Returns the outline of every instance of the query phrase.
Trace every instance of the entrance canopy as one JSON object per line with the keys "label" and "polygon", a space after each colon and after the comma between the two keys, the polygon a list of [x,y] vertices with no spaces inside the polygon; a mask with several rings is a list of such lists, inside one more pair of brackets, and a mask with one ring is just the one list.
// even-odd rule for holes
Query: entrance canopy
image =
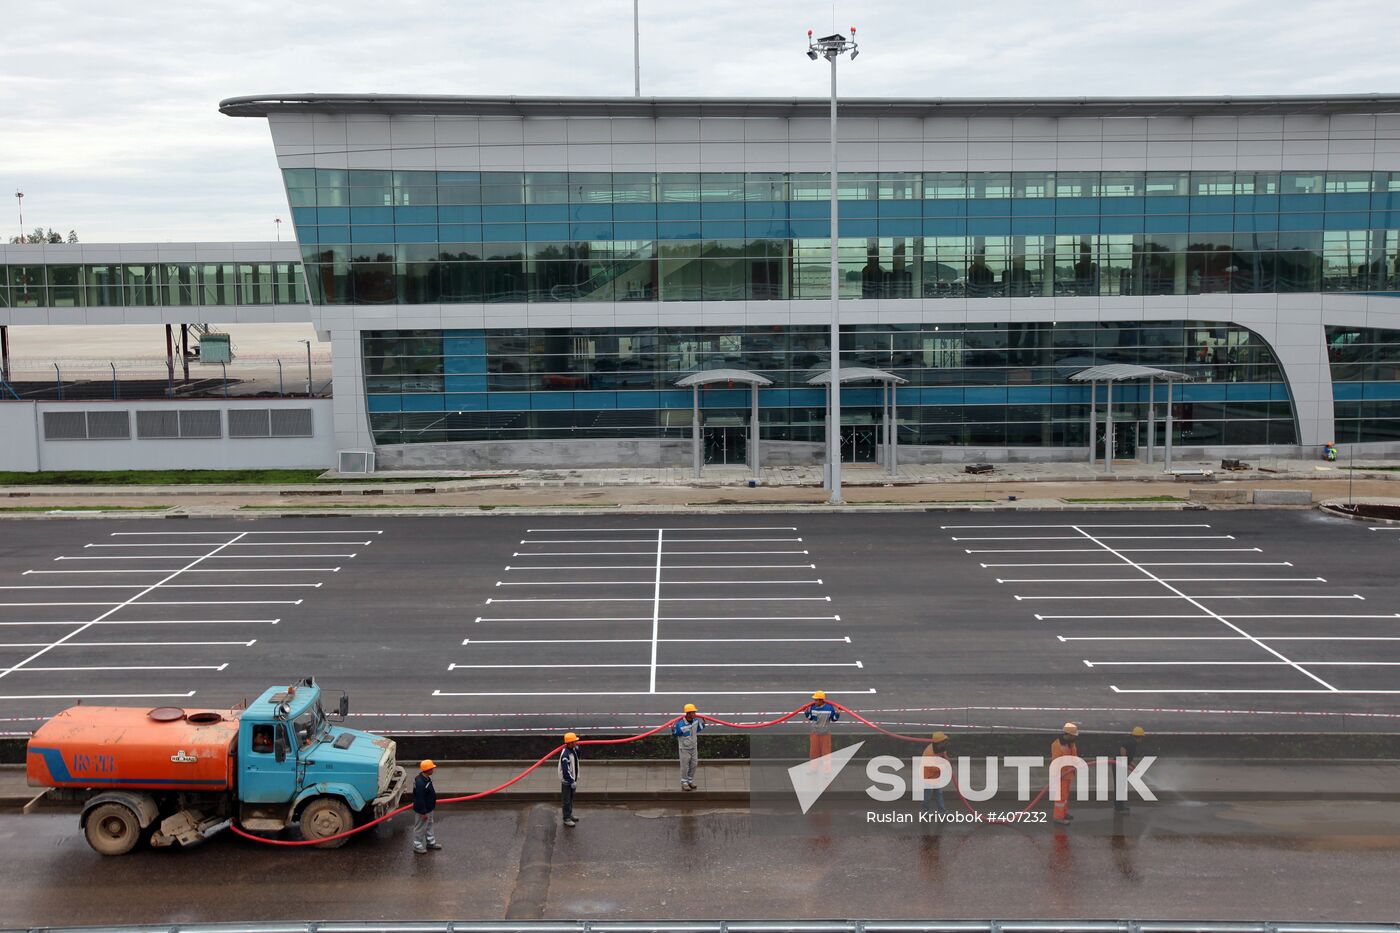
{"label": "entrance canopy", "polygon": [[772,380],[756,373],[734,369],[716,369],[696,372],[677,380],[675,386],[692,388],[692,453],[694,478],[700,479],[703,463],[699,395],[702,387],[718,384],[744,384],[750,386],[750,434],[748,446],[748,452],[755,480],[760,477],[761,466],[759,445],[760,425],[758,395],[758,387],[772,385]]}
{"label": "entrance canopy", "polygon": [[[877,382],[882,384],[883,392],[882,410],[883,432],[880,457],[890,475],[897,475],[897,401],[895,397],[894,387],[908,382],[906,378],[881,370],[862,367],[841,367],[839,380],[841,384],[865,382]],[[806,381],[810,385],[828,386],[828,418],[839,431],[840,413],[831,413],[831,370],[818,373]]]}
{"label": "entrance canopy", "polygon": [[1132,364],[1106,364],[1085,369],[1071,375],[1069,380],[1079,382],[1116,382],[1146,379],[1159,379],[1166,382],[1177,381],[1189,381],[1192,377],[1183,373]]}
{"label": "entrance canopy", "polygon": [[[871,381],[891,384],[902,384],[907,383],[907,379],[888,372],[870,368],[856,367],[841,367],[840,372],[840,384]],[[828,369],[808,379],[807,383],[811,385],[828,385],[831,381],[831,373]]]}
{"label": "entrance canopy", "polygon": [[739,383],[755,386],[765,386],[772,385],[772,380],[753,372],[733,369],[717,369],[697,372],[682,378],[674,384],[679,387],[703,386],[718,383]]}
{"label": "entrance canopy", "polygon": [[1156,384],[1158,380],[1167,383],[1167,410],[1164,455],[1165,471],[1171,470],[1173,400],[1174,382],[1189,381],[1193,378],[1185,373],[1132,364],[1107,364],[1084,369],[1069,376],[1070,381],[1091,383],[1090,401],[1088,457],[1091,467],[1096,458],[1097,400],[1097,384],[1103,382],[1108,386],[1105,410],[1105,472],[1111,473],[1114,454],[1113,415],[1113,383],[1147,380],[1149,384],[1148,397],[1148,442],[1146,448],[1146,462],[1151,464],[1156,433],[1155,418]]}

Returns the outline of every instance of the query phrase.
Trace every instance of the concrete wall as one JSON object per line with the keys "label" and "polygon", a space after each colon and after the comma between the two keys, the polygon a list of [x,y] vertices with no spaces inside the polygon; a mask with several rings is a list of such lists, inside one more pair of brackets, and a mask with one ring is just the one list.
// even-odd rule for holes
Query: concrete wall
{"label": "concrete wall", "polygon": [[[22,471],[51,470],[250,469],[293,468],[330,469],[335,466],[332,403],[329,399],[299,400],[261,399],[245,400],[86,402],[0,402],[0,469]],[[124,411],[130,412],[131,438],[110,440],[49,440],[43,436],[43,413],[50,411]],[[222,426],[220,438],[153,439],[137,437],[135,411],[219,409]],[[312,409],[312,437],[241,438],[229,437],[226,412],[231,409]]]}

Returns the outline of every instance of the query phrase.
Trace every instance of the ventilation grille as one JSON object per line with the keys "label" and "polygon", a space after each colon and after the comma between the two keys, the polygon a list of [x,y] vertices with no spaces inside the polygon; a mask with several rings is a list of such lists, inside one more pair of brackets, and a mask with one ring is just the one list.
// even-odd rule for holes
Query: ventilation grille
{"label": "ventilation grille", "polygon": [[196,409],[192,410],[137,410],[137,435],[143,439],[174,439],[178,438],[209,439],[222,437],[222,421],[219,409]]}
{"label": "ventilation grille", "polygon": [[344,450],[338,452],[338,472],[345,474],[367,474],[374,472],[374,453],[369,451],[352,451]]}

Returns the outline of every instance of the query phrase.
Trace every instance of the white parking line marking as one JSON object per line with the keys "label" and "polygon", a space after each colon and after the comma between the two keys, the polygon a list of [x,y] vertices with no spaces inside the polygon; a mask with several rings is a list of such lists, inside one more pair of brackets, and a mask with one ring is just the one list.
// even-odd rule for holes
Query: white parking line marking
{"label": "white parking line marking", "polygon": [[[1206,553],[1241,552],[1259,553],[1262,549],[1255,547],[1250,548],[1119,548],[1120,553],[1138,553],[1151,552],[1155,553],[1176,552]],[[965,553],[1013,553],[1024,554],[1047,553],[1102,553],[1094,548],[1056,548],[1052,549],[1030,548],[1003,548],[1001,549],[964,549]]]}
{"label": "white parking line marking", "polygon": [[1202,600],[1237,599],[1286,599],[1290,600],[1315,599],[1346,599],[1365,600],[1361,594],[1339,595],[1240,595],[1182,594],[1175,596],[1149,595],[1066,595],[1032,596],[1017,595],[1013,598],[1019,601],[1040,600],[1154,600],[1171,599]]}
{"label": "white parking line marking", "polygon": [[1016,530],[1063,528],[1113,528],[1117,529],[1160,528],[1211,528],[1209,523],[1118,524],[1091,524],[1081,523],[1077,525],[1065,524],[1037,524],[1029,525],[1023,524],[1015,525],[993,524],[959,525],[941,525],[940,530],[993,529],[1018,529]]}
{"label": "white parking line marking", "polygon": [[[489,639],[467,638],[462,641],[462,645],[499,644],[630,644],[636,643],[647,644],[652,640],[644,638],[557,639]],[[660,638],[659,643],[750,643],[822,642],[851,643],[850,636],[843,637],[815,638]]]}
{"label": "white parking line marking", "polygon": [[[653,597],[626,598],[606,597],[581,597],[577,598],[510,598],[506,599],[492,598],[485,600],[485,604],[502,603],[569,602],[653,602]],[[711,602],[766,601],[823,601],[830,602],[831,596],[817,597],[659,597],[661,602],[682,601]]]}
{"label": "white parking line marking", "polygon": [[1273,660],[1245,660],[1239,661],[1207,660],[1161,661],[1094,661],[1084,660],[1083,663],[1088,667],[1127,666],[1295,666],[1292,662]]}
{"label": "white parking line marking", "polygon": [[[243,641],[155,641],[133,642],[65,642],[48,646],[51,648],[70,647],[133,647],[196,646],[233,646],[250,647],[256,643],[257,639]],[[39,647],[45,643],[35,644],[0,644],[3,648],[18,647]],[[17,666],[13,671],[19,671]]]}
{"label": "white parking line marking", "polygon": [[633,533],[640,531],[696,531],[701,532],[724,531],[796,531],[796,527],[786,526],[758,526],[712,527],[683,526],[682,527],[644,528],[633,527],[613,528],[555,528],[527,529],[526,534],[547,533]]}
{"label": "white parking line marking", "polygon": [[1359,695],[1400,695],[1400,690],[1367,690],[1333,689],[1329,690],[1309,689],[1236,689],[1218,688],[1196,689],[1123,689],[1111,684],[1110,689],[1116,694],[1229,694],[1236,695],[1249,694],[1272,695],[1315,695],[1319,694],[1336,696]]}
{"label": "white parking line marking", "polygon": [[664,529],[657,529],[656,547],[652,621],[650,663],[649,689],[653,694],[656,690],[659,644],[659,637],[661,606],[662,568],[664,545]]}
{"label": "white parking line marking", "polygon": [[755,662],[725,663],[665,663],[659,664],[637,663],[586,663],[548,664],[466,664],[450,663],[447,670],[465,669],[469,670],[544,669],[602,669],[627,668],[631,669],[682,668],[746,668],[750,667],[779,668],[811,668],[846,667],[863,668],[863,663],[859,661],[851,663],[833,662],[793,662],[775,663]]}
{"label": "white parking line marking", "polygon": [[[643,622],[652,620],[648,617],[543,617],[521,618],[495,617],[477,617],[474,622],[507,623],[523,622]],[[840,615],[822,616],[711,617],[661,617],[661,622],[682,621],[715,621],[738,622],[769,621],[840,621]]]}
{"label": "white parking line marking", "polygon": [[[220,560],[243,559],[255,560],[280,559],[307,559],[356,558],[356,552],[348,554],[250,554],[246,555],[220,554],[211,559]],[[190,555],[111,555],[85,556],[55,556],[54,561],[85,560],[186,560]]]}
{"label": "white parking line marking", "polygon": [[[717,690],[697,689],[682,691],[571,692],[569,696],[614,697],[685,696],[758,696],[781,695],[810,697],[811,690]],[[534,692],[449,692],[435,689],[431,695],[438,697],[535,697],[558,698],[558,691]],[[829,687],[829,692],[850,695],[875,695],[876,688],[836,690]]]}
{"label": "white parking line marking", "polygon": [[787,585],[822,584],[822,579],[810,580],[673,580],[663,581],[659,580],[587,581],[497,581],[495,586],[577,586],[586,585],[609,586],[650,586],[654,585],[683,586],[718,585]]}
{"label": "white parking line marking", "polygon": [[[1386,614],[1254,614],[1220,613],[1223,617],[1233,619],[1383,619],[1392,620],[1400,617],[1400,613]],[[1062,615],[1048,615],[1035,614],[1036,620],[1051,620],[1062,619],[1083,620],[1106,619],[1112,620],[1133,619],[1215,619],[1214,615]]]}
{"label": "white parking line marking", "polygon": [[[748,542],[784,542],[789,541],[800,542],[804,540],[800,537],[780,537],[778,538],[701,538],[675,539],[676,543],[710,543],[733,542],[741,543]],[[540,544],[578,544],[589,545],[595,543],[615,544],[620,543],[649,543],[654,539],[648,538],[635,538],[633,539],[611,539],[607,541],[598,542],[581,540],[556,540],[552,539],[530,540],[520,540],[519,545]]]}
{"label": "white parking line marking", "polygon": [[[979,563],[984,568],[1021,567],[1102,567],[1124,569],[1130,569],[1125,565],[1117,563],[1033,562],[1031,563]],[[1202,562],[1139,562],[1139,566],[1204,566],[1211,567],[1242,566],[1270,566],[1291,567],[1295,565],[1291,562],[1230,562],[1204,561]]]}
{"label": "white parking line marking", "polygon": [[[168,573],[171,568],[127,568],[125,569],[74,569],[52,570],[25,570],[22,575],[87,574],[131,574],[138,573],[157,574]],[[320,572],[338,572],[341,567],[306,567],[302,568],[240,568],[236,569],[202,568],[192,569],[189,573],[303,573]]]}
{"label": "white parking line marking", "polygon": [[[325,546],[344,546],[371,545],[372,541],[318,541],[314,542],[292,541],[278,541],[276,542],[236,542],[228,546],[247,547]],[[208,542],[181,545],[166,543],[113,543],[109,544],[95,543],[84,544],[84,548],[186,547],[194,548],[202,546]],[[166,555],[173,557],[178,555]]]}
{"label": "white parking line marking", "polygon": [[113,532],[108,536],[178,536],[220,534],[224,535],[237,534],[241,537],[251,535],[302,535],[333,534],[383,534],[383,530],[325,529],[323,530],[303,530],[287,531],[263,530],[236,532],[231,530],[223,531],[170,531],[148,532]]}
{"label": "white parking line marking", "polygon": [[[276,625],[281,619],[233,620],[112,620],[108,619],[94,625],[104,626],[125,625],[212,625],[235,624],[265,624]],[[8,621],[0,623],[0,627],[9,626],[41,626],[45,625],[74,626],[85,624],[80,621]]]}
{"label": "white parking line marking", "polygon": [[[0,590],[80,590],[103,589],[143,589],[147,585],[141,584],[38,584],[34,585],[0,585]],[[182,583],[165,585],[165,589],[186,588],[319,588],[324,584],[318,583],[241,583],[219,584],[198,584]]]}
{"label": "white parking line marking", "polygon": [[19,673],[99,671],[143,671],[156,670],[160,671],[199,670],[224,671],[229,665],[225,663],[220,665],[180,665],[158,666],[84,666],[62,667],[29,667],[24,669]]}
{"label": "white parking line marking", "polygon": [[[523,567],[507,565],[504,570],[508,572],[525,571],[582,570],[652,570],[652,564],[642,565],[572,565]],[[665,565],[665,570],[682,569],[814,569],[816,564],[722,565]]]}
{"label": "white parking line marking", "polygon": [[[1099,536],[1103,540],[1232,540],[1236,537],[1232,535],[1164,535],[1160,536],[1144,535],[1121,535],[1119,536]],[[987,536],[983,537],[952,537],[952,541],[959,542],[972,541],[1051,540],[1083,540],[1074,536]]]}
{"label": "white parking line marking", "polygon": [[[1178,635],[1156,636],[1070,636],[1056,635],[1059,642],[1094,641],[1246,641],[1251,640],[1241,636],[1194,636]],[[1340,641],[1344,642],[1355,641],[1378,642],[1400,641],[1400,636],[1254,636],[1260,641],[1320,641],[1325,642]]]}
{"label": "white parking line marking", "polygon": [[0,696],[0,700],[65,700],[106,699],[138,699],[188,698],[195,696],[195,691],[191,690],[183,693],[117,693],[95,694],[59,694],[37,695],[6,695]]}
{"label": "white parking line marking", "polygon": [[[604,555],[613,556],[650,556],[652,551],[596,551],[590,550],[586,552],[571,551],[567,552],[512,552],[512,557],[529,556],[567,556],[571,557]],[[732,557],[741,554],[808,554],[808,550],[732,550],[673,550],[667,553],[674,555],[699,555],[720,554]]]}
{"label": "white parking line marking", "polygon": [[[1113,583],[1150,584],[1155,581],[1138,578],[1073,578],[1051,579],[1009,579],[997,578],[996,583],[1069,584],[1092,583]],[[1253,578],[1160,578],[1167,582],[1327,582],[1325,578],[1315,577],[1292,578],[1288,577],[1257,577]]]}

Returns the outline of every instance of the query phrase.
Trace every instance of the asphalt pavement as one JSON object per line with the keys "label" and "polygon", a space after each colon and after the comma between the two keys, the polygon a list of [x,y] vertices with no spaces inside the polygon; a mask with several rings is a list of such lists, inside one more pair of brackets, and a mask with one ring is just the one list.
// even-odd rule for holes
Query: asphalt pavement
{"label": "asphalt pavement", "polygon": [[22,734],[71,702],[222,707],[307,674],[351,694],[352,724],[384,732],[555,732],[566,728],[628,732],[656,725],[689,700],[718,715],[752,719],[792,710],[816,688],[897,728],[1040,729],[1074,718],[1097,732],[1144,724],[1150,731],[1393,731],[1400,720],[1400,598],[1392,583],[1400,532],[1302,511],[930,513],[401,518],[359,514],[339,519],[119,520],[11,523],[0,543],[0,732]]}
{"label": "asphalt pavement", "polygon": [[[1173,819],[1173,833],[1105,836],[1053,831],[1045,826],[995,831],[839,834],[820,831],[778,836],[765,833],[742,807],[582,807],[577,829],[559,827],[556,808],[541,804],[439,812],[438,834],[445,850],[418,857],[409,852],[409,823],[401,818],[334,851],[270,848],[225,834],[191,850],[141,850],[121,858],[103,858],[86,847],[73,814],[0,815],[0,871],[7,879],[6,897],[0,899],[0,927],[268,920],[495,919],[940,918],[1133,918],[1393,921],[1400,909],[1400,838],[1395,821],[1376,824],[1367,834],[1310,839],[1276,839],[1278,828],[1331,817],[1333,804],[1203,804]],[[1236,828],[1232,835],[1188,830],[1223,822]],[[1136,809],[1131,819],[1150,821],[1154,814]]]}

